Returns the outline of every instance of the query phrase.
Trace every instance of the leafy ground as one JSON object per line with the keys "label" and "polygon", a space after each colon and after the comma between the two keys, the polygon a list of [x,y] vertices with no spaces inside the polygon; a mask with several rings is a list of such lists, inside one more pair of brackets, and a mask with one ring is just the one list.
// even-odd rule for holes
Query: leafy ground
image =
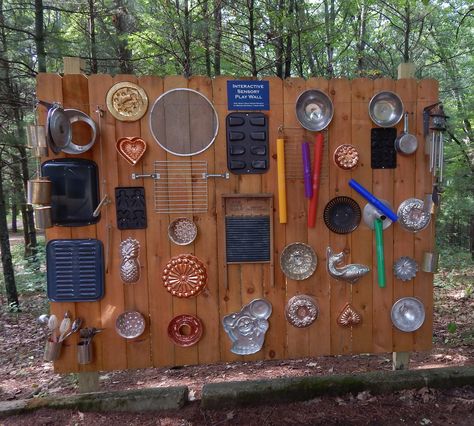
{"label": "leafy ground", "polygon": [[[470,387],[440,391],[426,388],[416,391],[405,391],[383,396],[374,396],[367,392],[335,398],[325,397],[302,403],[233,410],[200,410],[198,402],[192,403],[181,411],[166,413],[123,414],[41,410],[34,413],[0,420],[0,425],[108,425],[112,424],[169,425],[237,425],[326,424],[457,424],[474,424],[474,384]],[[176,385],[188,385],[191,399],[199,399],[202,386],[206,383],[250,379],[334,374],[382,370],[391,371],[391,353],[378,356],[346,356],[206,365],[166,369],[147,369],[136,371],[103,373],[100,386],[105,390],[113,390]],[[32,398],[47,395],[63,395],[76,392],[77,383],[75,375],[58,375],[53,373],[51,365],[41,360],[46,334],[44,329],[36,325],[36,316],[47,311],[47,302],[42,294],[30,290],[21,297],[22,312],[13,314],[6,312],[4,295],[0,295],[3,308],[0,313],[0,400]],[[434,349],[428,353],[412,354],[410,368],[415,369],[466,365],[474,364],[474,267],[468,258],[454,262],[435,277]]]}

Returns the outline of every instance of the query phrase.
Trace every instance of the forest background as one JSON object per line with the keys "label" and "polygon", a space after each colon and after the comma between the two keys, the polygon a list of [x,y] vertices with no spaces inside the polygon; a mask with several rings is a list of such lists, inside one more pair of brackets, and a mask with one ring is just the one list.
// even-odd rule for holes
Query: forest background
{"label": "forest background", "polygon": [[[445,266],[473,268],[474,252],[474,133],[472,128],[474,99],[474,7],[469,0],[440,1],[436,0],[190,0],[0,0],[0,247],[3,273],[0,279],[0,291],[8,309],[18,310],[18,292],[44,289],[44,240],[36,235],[32,210],[26,203],[26,182],[36,174],[35,162],[26,145],[26,126],[34,121],[35,77],[38,72],[61,72],[64,56],[82,57],[85,65],[84,73],[159,75],[251,76],[257,78],[273,75],[281,77],[369,78],[396,77],[399,63],[415,63],[415,78],[434,78],[440,82],[440,98],[449,117],[446,139],[444,191],[442,195],[442,207],[437,218],[437,243]],[[12,249],[10,237],[18,231],[22,233],[21,243]],[[466,282],[466,292],[474,291],[474,284]]]}

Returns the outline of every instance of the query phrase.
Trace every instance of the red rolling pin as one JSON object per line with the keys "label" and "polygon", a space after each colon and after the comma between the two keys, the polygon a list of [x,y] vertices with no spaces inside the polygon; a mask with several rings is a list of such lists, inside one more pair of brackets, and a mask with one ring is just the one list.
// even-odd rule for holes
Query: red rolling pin
{"label": "red rolling pin", "polygon": [[314,159],[313,170],[313,181],[312,179],[313,194],[311,199],[309,203],[308,222],[308,228],[314,228],[316,221],[316,217],[318,205],[318,201],[320,182],[320,177],[324,147],[324,137],[322,133],[318,132],[315,137]]}

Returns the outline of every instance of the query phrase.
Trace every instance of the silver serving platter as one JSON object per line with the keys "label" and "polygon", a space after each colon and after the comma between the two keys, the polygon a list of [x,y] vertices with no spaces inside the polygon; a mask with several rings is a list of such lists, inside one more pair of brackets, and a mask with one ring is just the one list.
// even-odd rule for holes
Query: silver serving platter
{"label": "silver serving platter", "polygon": [[396,301],[392,307],[391,314],[392,323],[398,330],[405,332],[412,332],[418,330],[422,325],[425,319],[425,311],[423,303],[419,299],[412,297],[405,297]]}
{"label": "silver serving platter", "polygon": [[391,127],[397,124],[403,116],[404,112],[404,106],[400,97],[392,91],[382,91],[373,96],[369,103],[369,115],[372,121],[377,125],[381,127]]}
{"label": "silver serving platter", "polygon": [[255,353],[261,350],[263,346],[266,332],[269,327],[268,319],[272,312],[272,305],[265,299],[255,299],[248,304],[242,307],[240,311],[223,317],[222,323],[225,331],[231,340],[232,343],[231,352],[238,355],[246,355]]}
{"label": "silver serving platter", "polygon": [[330,98],[323,92],[319,90],[314,89],[303,92],[296,101],[296,116],[301,125],[306,129],[312,131],[319,131],[325,129],[329,124],[333,118],[334,110],[333,104]]}
{"label": "silver serving platter", "polygon": [[119,315],[116,320],[115,327],[117,333],[122,337],[127,339],[131,339],[139,337],[144,332],[145,328],[145,320],[144,316],[140,313],[135,311],[126,311]]}
{"label": "silver serving platter", "polygon": [[317,257],[312,247],[304,243],[296,242],[288,245],[284,248],[280,256],[280,266],[285,275],[289,278],[295,280],[303,280],[308,278],[315,272],[317,265]]}
{"label": "silver serving platter", "polygon": [[[373,230],[375,228],[374,224],[376,218],[382,219],[383,230],[387,229],[393,222],[387,217],[379,210],[371,204],[367,203],[363,210],[363,220],[365,224]],[[391,206],[388,201],[381,199],[380,200],[383,204],[391,210]]]}
{"label": "silver serving platter", "polygon": [[178,218],[171,222],[168,228],[168,236],[170,240],[174,243],[178,245],[187,245],[192,243],[195,239],[197,235],[197,227],[194,222],[190,219],[183,217]]}
{"label": "silver serving platter", "polygon": [[423,200],[418,199],[414,198],[409,198],[401,203],[398,209],[397,214],[399,218],[398,223],[405,229],[412,232],[416,232],[420,231],[424,229],[429,225],[431,218],[430,213],[425,211],[424,204]]}

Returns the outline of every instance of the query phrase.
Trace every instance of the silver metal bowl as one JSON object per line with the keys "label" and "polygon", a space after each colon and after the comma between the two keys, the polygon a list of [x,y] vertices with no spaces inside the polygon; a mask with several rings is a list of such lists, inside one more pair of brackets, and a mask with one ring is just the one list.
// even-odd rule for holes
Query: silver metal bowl
{"label": "silver metal bowl", "polygon": [[296,116],[301,125],[306,129],[312,131],[320,131],[326,128],[332,120],[334,112],[333,104],[330,98],[322,91],[314,89],[315,90],[308,90],[300,94],[296,102]]}
{"label": "silver metal bowl", "polygon": [[402,119],[404,112],[404,106],[400,97],[393,92],[387,91],[382,91],[373,96],[369,103],[369,115],[372,121],[377,125],[381,127],[391,127],[397,124]]}
{"label": "silver metal bowl", "polygon": [[122,337],[127,339],[131,339],[139,337],[144,332],[145,328],[145,319],[143,315],[139,312],[135,311],[126,311],[119,315],[116,320],[115,327],[117,333]]}
{"label": "silver metal bowl", "polygon": [[398,330],[405,332],[411,332],[415,331],[421,327],[425,319],[425,311],[423,303],[418,298],[412,297],[405,297],[396,301],[392,307],[391,314],[392,323]]}

